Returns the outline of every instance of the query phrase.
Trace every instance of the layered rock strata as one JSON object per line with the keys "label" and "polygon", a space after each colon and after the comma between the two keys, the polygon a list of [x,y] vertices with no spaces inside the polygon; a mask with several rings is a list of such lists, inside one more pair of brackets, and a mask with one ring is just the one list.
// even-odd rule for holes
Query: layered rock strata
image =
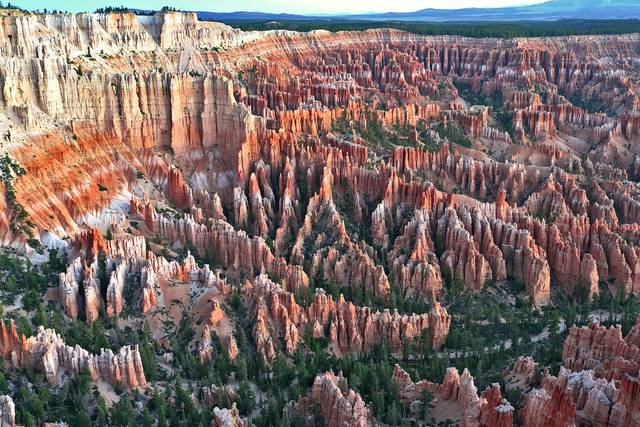
{"label": "layered rock strata", "polygon": [[338,384],[346,380],[339,375],[337,376],[331,372],[316,376],[312,388],[311,397],[313,401],[319,405],[325,424],[330,427],[345,427],[349,426],[364,427],[369,425],[369,411],[359,394],[350,388],[345,395]]}
{"label": "layered rock strata", "polygon": [[32,368],[44,373],[49,383],[55,385],[59,383],[61,375],[65,372],[76,374],[86,369],[94,380],[102,379],[114,385],[120,385],[124,387],[133,389],[146,387],[147,385],[138,347],[123,346],[117,354],[109,349],[101,351],[99,355],[92,354],[78,346],[72,347],[66,345],[60,336],[53,330],[40,327],[34,337],[18,336],[14,325],[11,320],[8,330],[3,321],[0,326],[0,350],[4,359],[11,362],[15,368]]}
{"label": "layered rock strata", "polygon": [[459,412],[455,414],[457,421],[464,426],[513,426],[514,408],[503,398],[498,384],[491,385],[479,396],[472,377],[468,370],[464,370],[461,376],[455,368],[447,369],[443,383],[437,384],[424,380],[414,383],[408,373],[396,365],[393,374],[393,381],[399,386],[401,399],[408,405],[421,399],[425,391],[434,396],[436,406],[445,401],[454,401]]}
{"label": "layered rock strata", "polygon": [[588,424],[598,426],[607,426],[640,425],[640,420],[637,401],[640,388],[639,369],[638,365],[639,353],[638,347],[633,342],[637,333],[634,328],[624,340],[619,326],[607,328],[596,324],[585,327],[572,327],[564,343],[563,356],[563,365],[557,378],[546,373],[542,381],[542,387],[533,390],[526,394],[520,418],[526,426]]}
{"label": "layered rock strata", "polygon": [[[451,319],[446,310],[436,302],[431,312],[420,315],[402,315],[395,311],[374,311],[368,307],[358,307],[341,297],[336,301],[320,289],[316,290],[313,300],[306,308],[296,302],[293,294],[286,291],[263,275],[244,287],[243,292],[255,315],[254,338],[259,351],[264,355],[267,361],[274,361],[277,338],[282,334],[287,352],[294,352],[305,328],[308,324],[316,337],[326,336],[337,354],[368,351],[384,340],[394,352],[400,351],[404,341],[420,338],[424,331],[428,331],[432,348],[438,348],[443,344],[448,335]],[[272,335],[269,327],[272,324],[277,327],[277,336]]]}

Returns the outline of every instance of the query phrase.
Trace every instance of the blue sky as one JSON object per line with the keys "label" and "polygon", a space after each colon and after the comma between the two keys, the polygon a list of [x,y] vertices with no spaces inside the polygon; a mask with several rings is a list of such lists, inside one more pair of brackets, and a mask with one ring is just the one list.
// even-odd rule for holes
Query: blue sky
{"label": "blue sky", "polygon": [[169,0],[8,0],[26,9],[61,9],[75,12],[82,11],[92,11],[99,7],[110,5],[114,6],[122,4],[130,8],[151,9],[157,9],[164,5],[171,6],[184,10],[194,10],[224,12],[239,11],[256,11],[280,13],[319,13],[323,14],[340,13],[384,12],[393,11],[397,12],[412,11],[427,8],[441,8],[445,9],[471,7],[495,7],[525,4],[541,3],[546,0],[404,0],[393,2],[386,0],[241,0],[193,0],[187,1]]}

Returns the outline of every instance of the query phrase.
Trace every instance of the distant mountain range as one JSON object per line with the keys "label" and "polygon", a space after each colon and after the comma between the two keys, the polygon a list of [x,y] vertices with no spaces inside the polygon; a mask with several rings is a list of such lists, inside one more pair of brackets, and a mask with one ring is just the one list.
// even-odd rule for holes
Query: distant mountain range
{"label": "distant mountain range", "polygon": [[276,14],[257,12],[234,12],[230,13],[198,12],[199,18],[205,20],[228,21],[245,21],[268,20],[280,21],[293,20],[362,20],[383,21],[387,20],[400,21],[490,21],[545,20],[572,19],[640,19],[640,0],[552,0],[547,2],[534,5],[497,8],[436,9],[423,9],[418,11],[401,13],[397,12],[347,15],[325,16],[298,15],[292,14]]}

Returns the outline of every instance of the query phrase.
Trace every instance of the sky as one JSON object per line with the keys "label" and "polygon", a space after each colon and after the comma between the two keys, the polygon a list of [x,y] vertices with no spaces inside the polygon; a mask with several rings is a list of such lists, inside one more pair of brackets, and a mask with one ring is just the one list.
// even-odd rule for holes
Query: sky
{"label": "sky", "polygon": [[59,9],[73,12],[92,11],[99,7],[124,5],[130,8],[149,9],[158,9],[164,5],[171,6],[184,10],[224,12],[241,11],[255,11],[277,13],[316,14],[383,12],[408,12],[428,8],[451,9],[474,7],[497,7],[538,3],[542,3],[546,0],[402,0],[394,2],[387,0],[8,0],[25,9]]}

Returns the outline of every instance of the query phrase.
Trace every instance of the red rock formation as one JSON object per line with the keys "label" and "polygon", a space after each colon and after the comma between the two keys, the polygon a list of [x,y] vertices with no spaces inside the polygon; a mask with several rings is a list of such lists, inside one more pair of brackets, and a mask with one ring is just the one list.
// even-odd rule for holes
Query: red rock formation
{"label": "red rock formation", "polygon": [[333,176],[329,168],[325,168],[323,174],[319,192],[310,199],[306,215],[303,226],[299,230],[291,256],[292,263],[302,264],[305,258],[304,249],[305,242],[309,241],[315,231],[319,235],[310,242],[313,245],[311,250],[316,251],[328,246],[335,245],[348,244],[349,238],[344,223],[341,219],[333,201]]}
{"label": "red rock formation", "polygon": [[60,302],[65,312],[74,319],[78,317],[78,308],[79,304],[78,299],[79,285],[82,275],[82,264],[80,258],[76,258],[69,266],[66,273],[60,273],[59,276]]}
{"label": "red rock formation", "polygon": [[598,375],[617,378],[626,373],[633,375],[637,375],[640,365],[640,349],[634,345],[630,345],[623,339],[620,326],[607,328],[594,323],[589,326],[579,328],[574,326],[569,330],[569,334],[564,344],[563,353],[563,362],[564,366],[575,371],[587,369],[593,369]]}
{"label": "red rock formation", "polygon": [[361,289],[382,300],[386,300],[389,296],[390,288],[389,282],[382,266],[376,266],[366,252],[359,246],[351,245],[346,253],[342,254],[333,247],[323,251],[318,251],[314,254],[312,262],[312,270],[316,275],[321,274],[322,280],[331,281],[341,284],[346,284],[353,289]]}
{"label": "red rock formation", "polygon": [[524,404],[520,417],[527,426],[588,424],[598,426],[619,425],[638,425],[640,421],[637,405],[640,381],[638,379],[640,352],[635,344],[629,343],[635,340],[636,333],[632,329],[626,341],[622,339],[620,327],[606,328],[593,323],[588,327],[572,327],[565,341],[563,353],[563,365],[557,378],[546,374],[542,382],[542,388],[533,390],[526,395]]}
{"label": "red rock formation", "polygon": [[[440,268],[435,252],[435,247],[430,235],[431,226],[429,213],[425,210],[416,210],[414,217],[405,227],[402,235],[395,240],[393,249],[388,255],[398,285],[404,290],[407,297],[416,297],[434,300],[442,291],[442,280]],[[377,214],[374,212],[372,219],[373,224]],[[405,253],[408,247],[409,253]]]}
{"label": "red rock formation", "polygon": [[106,291],[106,312],[108,316],[114,316],[120,314],[122,311],[124,306],[123,295],[125,284],[127,268],[126,263],[120,263],[111,273],[109,284]]}
{"label": "red rock formation", "polygon": [[[159,280],[163,278],[180,282],[197,284],[204,287],[216,287],[223,293],[227,292],[226,285],[206,264],[203,268],[198,267],[193,256],[189,252],[183,262],[169,261],[162,257],[155,256],[152,252],[145,253],[146,242],[142,236],[109,241],[105,248],[107,253],[106,266],[109,283],[105,291],[104,301],[98,276],[98,263],[97,258],[89,265],[79,268],[82,263],[79,257],[75,259],[65,273],[60,274],[59,298],[65,312],[74,319],[82,309],[84,309],[86,322],[94,322],[99,316],[100,308],[104,305],[107,316],[115,316],[122,312],[125,302],[123,298],[125,288],[136,283],[131,276],[139,274],[142,293],[140,308],[143,314],[147,313],[157,306],[163,298]],[[305,280],[292,275],[286,276],[286,280],[293,282]],[[80,287],[84,288],[84,295],[78,294]]]}
{"label": "red rock formation", "polygon": [[456,152],[450,153],[449,144],[443,144],[438,152],[433,152],[404,147],[396,147],[392,153],[392,165],[402,172],[406,170],[422,170],[434,178],[444,182],[448,179],[452,179],[462,190],[477,197],[484,198],[490,190],[508,189],[511,198],[517,199],[524,188],[527,181],[531,181],[534,177],[529,175],[523,167],[515,164],[479,162],[468,156],[461,155]]}
{"label": "red rock formation", "polygon": [[638,347],[640,347],[640,317],[636,319],[636,323],[635,324],[631,329],[625,338],[624,338],[628,345],[632,346],[634,345]]}
{"label": "red rock formation", "polygon": [[172,166],[169,170],[168,176],[167,191],[169,199],[176,207],[180,209],[191,206],[193,202],[191,192],[184,180],[182,172],[176,167]]}
{"label": "red rock formation", "polygon": [[158,235],[170,240],[180,242],[184,244],[191,243],[198,249],[199,253],[212,255],[214,261],[229,272],[237,275],[241,273],[252,276],[262,272],[268,272],[277,278],[281,278],[290,284],[291,289],[307,286],[308,278],[299,266],[293,266],[286,264],[283,259],[275,258],[264,240],[258,237],[250,238],[245,232],[236,230],[226,222],[219,220],[211,220],[208,225],[199,224],[188,216],[184,219],[176,220],[158,216],[158,222],[154,226]]}
{"label": "red rock formation", "polygon": [[548,426],[561,427],[574,424],[576,408],[569,394],[559,387],[554,387],[551,395],[546,389],[535,389],[525,396],[525,402],[520,414],[520,418],[526,427],[544,427]]}
{"label": "red rock formation", "polygon": [[512,368],[505,373],[506,387],[509,388],[518,388],[522,389],[532,383],[537,371],[538,365],[531,356],[524,357],[520,356]]}
{"label": "red rock formation", "polygon": [[255,317],[254,336],[258,349],[269,362],[275,357],[275,339],[272,335],[268,326],[271,322],[278,327],[275,332],[283,335],[287,351],[293,352],[297,346],[299,337],[306,324],[312,325],[317,332],[329,329],[328,336],[335,352],[339,355],[351,351],[359,352],[368,351],[384,338],[393,352],[401,351],[403,341],[421,337],[423,330],[428,330],[432,347],[436,348],[441,346],[447,338],[451,320],[450,315],[437,302],[431,312],[420,315],[400,315],[397,311],[392,313],[388,309],[377,313],[366,307],[357,307],[341,298],[337,302],[321,290],[317,290],[313,301],[306,309],[297,304],[293,295],[272,282],[265,275],[256,277],[253,283],[245,286],[243,290],[246,299],[252,306]]}
{"label": "red rock formation", "polygon": [[271,205],[271,201],[268,197],[263,198],[257,178],[255,174],[251,174],[249,181],[249,197],[253,221],[253,233],[259,236],[266,237],[270,228],[270,222],[269,217],[273,216]]}
{"label": "red rock formation", "polygon": [[359,394],[350,389],[345,395],[341,390],[340,383],[346,383],[346,381],[341,375],[337,376],[331,372],[316,376],[312,389],[312,400],[319,405],[326,426],[331,427],[345,427],[349,426],[364,427],[368,425],[369,421],[369,412]]}
{"label": "red rock formation", "polygon": [[406,372],[396,364],[392,379],[400,388],[400,397],[407,404],[419,399],[425,390],[436,397],[436,405],[441,401],[455,401],[459,406],[460,413],[455,415],[463,426],[512,426],[514,409],[507,401],[502,398],[499,385],[495,384],[489,387],[479,396],[472,377],[466,368],[461,376],[455,368],[448,368],[442,385],[423,380],[415,384]]}
{"label": "red rock formation", "polygon": [[23,336],[19,337],[11,320],[9,332],[2,321],[0,328],[0,350],[5,360],[10,360],[14,367],[19,368],[31,367],[44,373],[50,384],[58,384],[59,376],[65,371],[72,373],[77,373],[86,368],[90,373],[94,381],[100,378],[114,385],[119,384],[128,388],[143,388],[147,386],[138,347],[123,346],[117,355],[110,350],[102,350],[100,355],[91,354],[78,346],[74,347],[67,346],[59,335],[53,330],[39,327],[37,335],[30,337]]}
{"label": "red rock formation", "polygon": [[[85,317],[88,322],[94,322],[99,316],[100,307],[102,306],[101,287],[98,275],[98,266],[95,260],[90,267],[86,267],[83,281],[84,291],[84,295]],[[120,304],[122,303],[120,294]]]}
{"label": "red rock formation", "polygon": [[589,424],[598,426],[617,425],[636,425],[639,421],[637,407],[638,380],[627,375],[617,382],[593,378],[593,371],[572,372],[562,368],[558,378],[549,376],[544,380],[543,389],[536,389],[526,395],[525,404],[520,415],[526,426],[545,426],[549,425],[560,426],[578,424]]}
{"label": "red rock formation", "polygon": [[472,237],[466,230],[453,209],[449,208],[444,215],[438,222],[436,236],[439,242],[443,242],[443,253],[441,257],[441,261],[451,274],[453,280],[461,280],[465,286],[474,289],[481,289],[485,286],[485,282],[492,278],[492,272],[489,263],[479,251],[475,245]]}
{"label": "red rock formation", "polygon": [[[72,318],[77,318],[80,310],[84,305],[85,317],[89,322],[93,322],[98,318],[101,305],[101,298],[100,283],[98,279],[98,267],[96,258],[90,265],[84,264],[80,258],[76,258],[69,266],[66,273],[60,273],[59,278],[60,283],[59,288],[60,302],[65,312]],[[80,285],[84,290],[84,295],[79,295]]]}
{"label": "red rock formation", "polygon": [[[324,279],[333,281],[372,293],[376,297],[385,300],[389,297],[390,285],[383,268],[374,264],[365,248],[353,243],[337,210],[333,200],[333,176],[329,168],[325,168],[323,174],[319,193],[312,197],[308,206],[304,224],[299,231],[291,255],[291,261],[296,264],[303,264],[306,256],[311,255],[312,259],[312,271],[315,275],[322,273]],[[342,255],[336,248],[340,247],[347,248]]]}
{"label": "red rock formation", "polygon": [[[7,11],[0,16],[0,90],[4,148],[25,173],[10,172],[0,186],[0,239],[32,255],[37,247],[28,230],[49,247],[67,247],[74,261],[60,278],[59,301],[68,316],[94,322],[103,306],[110,317],[123,313],[126,292],[140,273],[141,311],[150,318],[166,307],[164,283],[171,279],[180,288],[228,288],[209,267],[197,267],[196,258],[207,258],[234,281],[260,276],[244,293],[256,319],[253,332],[258,349],[271,362],[282,342],[289,353],[297,348],[302,328],[309,325],[315,337],[328,336],[333,352],[369,351],[384,338],[396,352],[404,343],[428,330],[434,347],[443,344],[450,326],[450,315],[436,302],[431,313],[408,315],[356,306],[318,291],[307,307],[297,304],[293,291],[304,291],[311,279],[330,280],[385,302],[396,285],[405,298],[439,299],[446,275],[478,291],[489,281],[516,280],[523,283],[532,304],[549,304],[552,283],[571,296],[592,298],[602,282],[610,283],[612,292],[640,293],[640,192],[623,180],[640,176],[640,164],[634,150],[640,131],[638,77],[632,70],[640,45],[633,35],[510,40],[431,37],[385,29],[362,32],[243,32],[217,23],[199,22],[195,13],[161,13],[143,18],[129,13],[48,16]],[[573,420],[632,424],[637,394],[637,330],[623,340],[619,331],[595,327],[571,332],[565,346],[564,365],[577,370],[594,368],[597,384],[576,380],[568,389],[560,378],[544,393],[531,394],[525,408],[534,425]],[[469,375],[450,372],[440,391],[465,410],[464,419],[487,425],[509,425],[511,414],[494,386],[478,397]],[[219,306],[210,305],[198,331],[198,348],[207,356],[209,332],[223,321]],[[152,250],[196,248],[181,264],[147,253],[145,234]],[[486,106],[468,106],[464,85],[477,97],[502,100],[500,116]],[[470,147],[447,143],[435,130],[450,131],[459,125],[471,142]],[[97,255],[106,255],[108,284],[100,284]],[[569,102],[576,97],[608,112],[592,113]],[[238,351],[230,334],[220,338],[231,356]],[[523,362],[515,371],[528,381],[531,364]],[[19,340],[6,336],[4,349],[23,348]],[[47,350],[45,371],[51,378],[54,351]],[[377,145],[369,130],[389,136]],[[108,241],[99,230],[112,230],[117,238]],[[263,274],[283,284],[277,288]]]}
{"label": "red rock formation", "polygon": [[[212,360],[214,349],[212,345],[211,333],[214,329],[218,337],[230,360],[234,361],[238,354],[238,349],[234,336],[225,328],[218,328],[225,317],[225,313],[222,309],[219,300],[209,298],[204,304],[205,308],[205,314],[201,322],[205,324],[202,329],[202,337],[198,345],[198,356],[201,363],[205,364]],[[201,300],[207,295],[206,293],[196,302],[196,306],[202,307]],[[200,319],[196,321],[200,324]]]}
{"label": "red rock formation", "polygon": [[145,314],[158,304],[158,290],[159,284],[154,270],[148,267],[143,267],[141,271],[142,302],[142,313]]}

